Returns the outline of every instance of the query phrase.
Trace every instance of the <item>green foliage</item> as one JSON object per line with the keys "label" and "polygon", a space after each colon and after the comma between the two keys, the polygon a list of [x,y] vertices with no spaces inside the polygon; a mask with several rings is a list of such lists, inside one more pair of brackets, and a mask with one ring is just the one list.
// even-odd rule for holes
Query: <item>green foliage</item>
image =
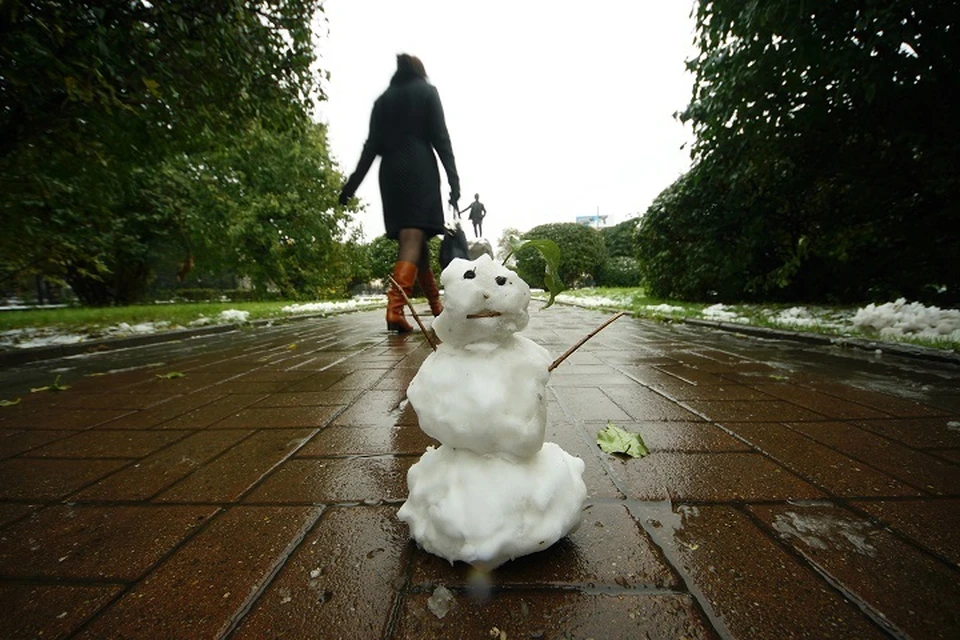
{"label": "green foliage", "polygon": [[[606,252],[601,234],[595,229],[573,223],[552,223],[535,227],[523,235],[524,240],[544,239],[553,241],[559,249],[560,257],[557,274],[561,282],[574,286],[596,277],[606,259]],[[517,272],[530,286],[542,288],[546,287],[545,278],[546,263],[538,251],[530,246],[522,248],[516,252]]]}
{"label": "green foliage", "polygon": [[638,223],[638,219],[630,219],[610,227],[605,227],[600,230],[609,257],[628,257],[633,258],[635,255],[635,235]]}
{"label": "green foliage", "polygon": [[699,55],[688,64],[697,80],[692,102],[681,117],[692,124],[696,137],[693,169],[659,197],[644,217],[636,239],[645,283],[655,295],[700,298],[865,301],[900,296],[942,303],[960,300],[960,272],[952,265],[960,251],[960,234],[951,233],[960,180],[953,166],[960,149],[958,82],[960,10],[958,3],[927,0],[866,3],[720,0],[700,3],[697,9]]}
{"label": "green foliage", "polygon": [[292,0],[281,3],[229,0],[208,5],[179,1],[148,3],[107,0],[103,2],[30,3],[15,0],[4,4],[0,94],[0,276],[6,279],[37,273],[69,283],[86,304],[115,304],[137,299],[158,265],[178,253],[185,273],[194,260],[251,277],[259,287],[268,281],[287,292],[331,291],[349,279],[337,244],[346,234],[343,211],[330,212],[340,178],[328,157],[324,130],[310,121],[313,100],[323,97],[315,75],[311,22],[320,0]]}
{"label": "green foliage", "polygon": [[638,286],[641,280],[641,275],[639,262],[635,257],[621,256],[609,258],[603,265],[597,280],[598,286],[617,287],[633,287]]}

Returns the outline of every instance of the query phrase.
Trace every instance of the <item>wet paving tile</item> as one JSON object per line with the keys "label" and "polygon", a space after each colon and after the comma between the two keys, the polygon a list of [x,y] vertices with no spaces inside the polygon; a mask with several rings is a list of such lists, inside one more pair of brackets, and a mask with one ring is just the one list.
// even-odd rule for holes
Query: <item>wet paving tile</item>
{"label": "wet paving tile", "polygon": [[898,397],[877,391],[874,391],[840,383],[817,380],[805,383],[805,385],[822,392],[866,406],[889,415],[900,417],[927,417],[945,415],[946,411],[906,398]]}
{"label": "wet paving tile", "polygon": [[264,399],[265,395],[234,395],[222,396],[193,410],[179,415],[159,425],[157,429],[202,429],[219,422],[225,418],[235,415],[245,408]]}
{"label": "wet paving tile", "polygon": [[[540,586],[577,585],[583,588],[631,589],[636,588],[674,589],[680,587],[679,578],[647,535],[633,519],[623,504],[598,502],[587,505],[579,528],[544,551],[512,560],[493,571],[488,578],[493,589],[508,586]],[[418,549],[414,555],[412,585],[426,590],[442,584],[448,587],[468,587],[477,574],[469,565],[459,562],[452,565],[444,559]],[[612,540],[617,540],[617,544],[608,544]]]}
{"label": "wet paving tile", "polygon": [[48,443],[66,438],[77,433],[73,431],[30,430],[0,430],[0,458],[11,457],[43,446]]}
{"label": "wet paving tile", "polygon": [[594,420],[611,420],[615,422],[630,421],[631,417],[608,397],[601,389],[586,387],[579,388],[561,387],[552,390],[566,414],[573,420],[577,421]]}
{"label": "wet paving tile", "polygon": [[823,497],[823,492],[792,473],[759,454],[734,452],[716,453],[685,453],[655,452],[643,458],[623,460],[612,455],[608,455],[610,472],[631,499],[653,501],[666,499],[702,501],[718,501],[808,499]]}
{"label": "wet paving tile", "polygon": [[191,432],[167,430],[159,431],[137,430],[94,430],[83,432],[31,451],[30,457],[91,458],[138,458],[146,456],[159,449],[188,435]]}
{"label": "wet paving tile", "polygon": [[129,464],[129,460],[104,460],[88,459],[80,460],[25,458],[11,458],[0,462],[0,499],[48,501],[63,498],[91,483]]}
{"label": "wet paving tile", "polygon": [[363,391],[359,390],[351,391],[306,391],[275,393],[270,395],[253,405],[252,408],[275,407],[306,407],[340,405],[350,404]]}
{"label": "wet paving tile", "polygon": [[131,412],[97,426],[96,429],[149,429],[162,425],[166,422],[218,400],[223,396],[217,394],[204,392],[187,395],[177,395],[164,402],[145,410]]}
{"label": "wet paving tile", "polygon": [[296,458],[288,461],[247,497],[246,501],[253,503],[289,504],[326,504],[352,502],[402,501],[407,496],[406,475],[410,466],[418,460],[420,456],[374,456],[368,457],[334,458],[317,459],[313,458]]}
{"label": "wet paving tile", "polygon": [[380,390],[406,390],[410,382],[416,375],[418,368],[411,368],[398,368],[390,371],[380,378],[373,388]]}
{"label": "wet paving tile", "polygon": [[198,432],[169,447],[101,480],[71,498],[76,501],[102,500],[121,501],[147,500],[186,476],[252,433],[247,430],[212,430]]}
{"label": "wet paving tile", "polygon": [[307,429],[278,429],[259,432],[244,440],[158,496],[154,501],[163,502],[231,502],[237,499],[277,465],[289,456],[313,435],[314,431]]}
{"label": "wet paving tile", "polygon": [[845,456],[782,425],[773,423],[730,423],[729,428],[765,454],[797,474],[834,495],[851,497],[870,496],[918,496],[920,492],[892,477],[879,471],[864,463]]}
{"label": "wet paving tile", "polygon": [[[750,509],[774,532],[849,593],[876,611],[881,611],[893,630],[907,637],[945,637],[944,630],[960,628],[960,587],[955,568],[944,565],[901,541],[883,529],[847,510],[825,505],[754,506]],[[921,582],[915,578],[919,575],[925,576]]]}
{"label": "wet paving tile", "polygon": [[320,637],[327,630],[337,629],[337,637],[362,639],[387,637],[386,630],[391,611],[403,581],[403,565],[409,550],[406,528],[396,517],[396,507],[335,507],[326,510],[309,534],[297,548],[231,637],[235,639],[290,638]]}
{"label": "wet paving tile", "polygon": [[559,589],[552,591],[499,591],[485,599],[478,599],[459,591],[455,592],[451,610],[440,619],[428,609],[429,593],[411,595],[405,600],[393,638],[402,639],[444,640],[454,638],[644,638],[652,640],[709,639],[717,637],[693,604],[689,596],[673,594],[638,594],[596,595]]}
{"label": "wet paving tile", "polygon": [[[141,638],[145,629],[155,638],[207,638],[220,637],[232,628],[238,615],[250,605],[254,597],[288,556],[319,515],[319,510],[313,508],[281,507],[234,507],[216,518],[177,552],[110,607],[95,618],[78,637],[88,639],[111,638]],[[186,588],[189,597],[170,597],[174,594],[183,594]]]}
{"label": "wet paving tile", "polygon": [[900,444],[849,424],[840,422],[817,423],[813,422],[789,423],[788,426],[836,450],[924,491],[944,495],[960,495],[960,468],[922,452],[910,449]]}
{"label": "wet paving tile", "polygon": [[852,420],[848,422],[872,432],[901,442],[911,447],[925,449],[948,448],[960,448],[960,417],[954,416],[943,416],[932,418],[906,418],[871,420]]}
{"label": "wet paving tile", "polygon": [[696,367],[685,364],[674,364],[672,365],[663,365],[655,367],[660,371],[678,380],[697,386],[720,386],[731,385],[730,381],[715,373],[704,371]]}
{"label": "wet paving tile", "polygon": [[340,426],[349,426],[370,425],[385,426],[399,424],[398,420],[406,405],[405,390],[371,390],[365,392],[347,409],[337,417],[333,424]]}
{"label": "wet paving tile", "polygon": [[28,515],[39,508],[39,505],[35,505],[19,503],[0,503],[0,528],[10,523],[20,519]]}
{"label": "wet paving tile", "polygon": [[12,412],[3,423],[3,429],[62,430],[83,430],[113,420],[129,413],[127,409],[75,409],[67,410],[34,404],[30,408]]}
{"label": "wet paving tile", "polygon": [[960,499],[944,500],[862,501],[851,502],[850,504],[878,519],[888,526],[906,536],[920,546],[938,554],[957,568],[960,568]]}
{"label": "wet paving tile", "polygon": [[701,420],[698,416],[660,394],[639,385],[635,385],[631,387],[619,386],[604,387],[604,393],[629,415],[633,421],[668,421],[672,420],[695,421]]}
{"label": "wet paving tile", "polygon": [[129,393],[72,393],[60,399],[59,406],[70,409],[105,410],[142,410],[168,399],[169,395],[163,392],[157,393],[142,392],[138,391]]}
{"label": "wet paving tile", "polygon": [[7,612],[16,612],[16,615],[0,615],[0,637],[12,639],[29,638],[67,638],[88,619],[109,602],[121,591],[122,587],[116,585],[88,586],[7,584],[0,581],[0,608]]}
{"label": "wet paving tile", "polygon": [[378,368],[376,369],[363,369],[351,371],[339,381],[326,389],[336,391],[354,389],[371,389],[387,372],[387,368]]}
{"label": "wet paving tile", "polygon": [[813,571],[779,546],[739,511],[726,507],[686,507],[681,505],[652,511],[637,506],[635,514],[647,522],[647,527],[695,591],[701,595],[723,637],[741,638],[878,639],[888,637],[867,618],[853,602],[842,597]]}
{"label": "wet paving tile", "polygon": [[800,386],[782,383],[763,385],[762,392],[799,406],[807,408],[830,419],[836,420],[861,418],[877,418],[888,417],[888,414],[865,405],[838,398],[838,397]]}
{"label": "wet paving tile", "polygon": [[209,426],[210,429],[276,429],[304,427],[315,428],[320,428],[324,426],[336,415],[341,411],[342,406],[271,407],[250,407],[242,409]]}
{"label": "wet paving tile", "polygon": [[8,577],[86,580],[114,580],[131,581],[140,577],[167,552],[215,513],[215,507],[65,506],[57,505],[46,508],[4,530],[0,536],[0,574]]}
{"label": "wet paving tile", "polygon": [[363,456],[398,454],[421,455],[428,446],[437,446],[441,444],[414,426],[354,426],[350,427],[330,426],[322,430],[297,452],[297,457],[317,457],[354,455]]}
{"label": "wet paving tile", "polygon": [[826,420],[824,416],[810,410],[786,402],[773,400],[769,401],[728,401],[688,400],[683,404],[707,419],[714,421],[735,422],[767,422],[780,420],[787,421],[811,420],[818,421]]}

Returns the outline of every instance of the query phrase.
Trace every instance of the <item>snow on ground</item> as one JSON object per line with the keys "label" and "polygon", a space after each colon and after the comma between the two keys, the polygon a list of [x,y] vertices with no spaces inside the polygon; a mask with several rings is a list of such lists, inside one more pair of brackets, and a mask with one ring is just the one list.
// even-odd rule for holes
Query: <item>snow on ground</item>
{"label": "snow on ground", "polygon": [[[802,329],[816,327],[836,330],[843,335],[856,331],[878,335],[883,339],[893,341],[905,338],[922,338],[927,340],[960,342],[960,310],[929,307],[902,299],[882,304],[870,304],[855,311],[822,310],[798,306],[782,310],[761,310],[757,312],[778,327]],[[53,327],[19,329],[0,332],[0,349],[22,349],[71,344],[93,339],[143,335],[182,327],[165,322],[130,324],[126,323],[82,332],[69,332]],[[322,314],[359,310],[384,305],[386,296],[361,296],[345,301],[294,304],[283,307],[282,312],[289,315]],[[629,299],[618,299],[602,296],[577,296],[562,294],[556,300],[588,307],[629,307]],[[215,324],[243,323],[248,321],[250,312],[229,308],[214,317],[201,317],[189,323],[193,327]],[[702,309],[702,318],[726,322],[748,323],[749,319],[738,314],[733,306],[717,304]],[[673,304],[644,305],[646,311],[663,314],[678,314],[688,310]]]}
{"label": "snow on ground", "polygon": [[[85,331],[75,332],[65,331],[56,327],[28,328],[0,332],[0,349],[23,349],[72,344],[100,338],[116,338],[150,334],[162,331],[184,328],[166,321],[131,324],[122,323],[104,328],[92,328]],[[383,305],[387,296],[359,296],[347,301],[321,302],[289,305],[282,308],[282,312],[293,315],[312,313],[327,313],[353,311]],[[249,311],[234,309],[227,309],[212,317],[202,316],[190,322],[189,327],[200,327],[210,325],[247,323],[250,315]]]}
{"label": "snow on ground", "polygon": [[619,307],[628,304],[629,300],[611,298],[600,296],[575,296],[562,293],[556,296],[555,301],[560,302],[574,304],[589,307]]}
{"label": "snow on ground", "polygon": [[703,309],[701,313],[704,318],[723,322],[747,323],[750,321],[745,317],[741,316],[730,307],[721,303],[717,303]]}
{"label": "snow on ground", "polygon": [[386,301],[386,296],[382,295],[374,296],[358,296],[346,301],[320,302],[310,303],[294,304],[286,306],[281,309],[282,312],[291,314],[322,313],[341,312],[383,305]]}
{"label": "snow on ground", "polygon": [[895,339],[904,336],[919,337],[934,340],[945,340],[960,341],[960,310],[943,310],[934,306],[928,307],[916,302],[908,303],[903,297],[896,301],[879,305],[871,304],[858,310],[852,321],[856,328],[878,331],[882,337]]}
{"label": "snow on ground", "polygon": [[658,313],[672,314],[675,313],[681,313],[685,311],[684,307],[666,304],[660,304],[658,305],[645,305],[643,308],[651,312]]}

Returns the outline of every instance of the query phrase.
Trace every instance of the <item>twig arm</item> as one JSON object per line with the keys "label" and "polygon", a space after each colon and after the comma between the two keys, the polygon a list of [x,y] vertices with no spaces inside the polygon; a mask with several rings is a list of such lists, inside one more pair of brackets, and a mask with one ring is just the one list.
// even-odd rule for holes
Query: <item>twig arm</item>
{"label": "twig arm", "polygon": [[548,373],[553,370],[586,342],[613,322],[627,313],[626,311],[621,311],[609,318],[602,324],[596,328],[561,355],[548,367]]}
{"label": "twig arm", "polygon": [[430,335],[427,331],[408,296],[403,289],[391,275],[387,275],[392,283],[402,295],[416,322],[420,328],[424,336],[434,351],[437,351],[437,346],[432,339]]}

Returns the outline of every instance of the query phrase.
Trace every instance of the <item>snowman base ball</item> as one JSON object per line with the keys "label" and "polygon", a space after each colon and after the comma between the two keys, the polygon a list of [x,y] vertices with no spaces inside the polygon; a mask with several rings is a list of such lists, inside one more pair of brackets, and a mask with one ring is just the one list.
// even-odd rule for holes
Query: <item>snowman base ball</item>
{"label": "snowman base ball", "polygon": [[431,447],[408,472],[409,496],[397,516],[409,525],[412,536],[421,548],[451,562],[462,561],[487,570],[493,569],[514,558],[543,550],[575,530],[580,525],[586,492],[582,477],[584,464],[582,460],[567,453],[555,443],[546,442],[536,455],[519,459],[508,454],[482,454],[443,445],[435,449]]}

